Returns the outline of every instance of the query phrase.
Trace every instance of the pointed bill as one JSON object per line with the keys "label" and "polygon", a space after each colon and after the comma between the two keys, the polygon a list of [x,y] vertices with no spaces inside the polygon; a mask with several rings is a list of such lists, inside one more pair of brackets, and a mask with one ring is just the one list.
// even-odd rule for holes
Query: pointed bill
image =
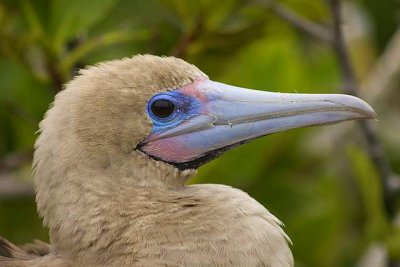
{"label": "pointed bill", "polygon": [[182,94],[193,98],[200,107],[197,113],[175,127],[150,135],[143,143],[142,150],[150,155],[175,164],[182,164],[183,168],[194,165],[200,165],[234,146],[258,137],[295,128],[317,125],[332,124],[349,120],[368,119],[376,118],[376,113],[367,103],[360,99],[349,95],[335,94],[298,94],[267,92],[236,87],[208,80],[203,80],[177,90]]}

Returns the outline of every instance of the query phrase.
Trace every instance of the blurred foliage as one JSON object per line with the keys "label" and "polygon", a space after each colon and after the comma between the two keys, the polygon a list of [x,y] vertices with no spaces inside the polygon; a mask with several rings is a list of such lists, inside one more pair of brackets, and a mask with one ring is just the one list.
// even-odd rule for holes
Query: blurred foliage
{"label": "blurred foliage", "polygon": [[[79,68],[101,61],[144,53],[179,56],[198,66],[214,80],[246,87],[285,92],[308,92],[329,93],[340,92],[340,79],[334,55],[330,47],[294,29],[269,11],[257,5],[257,1],[233,0],[214,1],[210,0],[185,1],[181,0],[138,1],[122,0],[88,0],[84,1],[54,0],[0,0],[0,157],[31,150],[36,137],[37,125],[54,96]],[[387,217],[383,207],[379,177],[362,147],[364,141],[356,128],[343,136],[341,134],[351,123],[324,128],[300,129],[267,137],[238,148],[201,168],[192,183],[224,183],[243,189],[262,203],[287,225],[285,230],[293,240],[293,249],[297,266],[354,266],[370,245],[379,241],[385,244],[392,260],[400,260],[400,222],[394,223]],[[352,26],[352,18],[364,18],[354,22],[363,29],[361,36],[349,40],[359,76],[364,78],[400,23],[400,1],[359,0],[346,2],[353,13],[345,20]],[[35,238],[47,239],[47,231],[43,229],[35,211],[34,200],[30,197],[2,199],[0,195],[0,234],[17,243],[28,242]],[[387,102],[377,103],[376,109],[380,115],[380,132],[395,170],[400,171],[400,143],[393,127],[398,121],[400,111],[398,98],[388,97]],[[306,18],[321,24],[330,24],[330,17],[325,1],[287,0],[280,1]],[[0,167],[0,180],[6,174]],[[31,162],[27,162],[20,167],[25,169]]]}

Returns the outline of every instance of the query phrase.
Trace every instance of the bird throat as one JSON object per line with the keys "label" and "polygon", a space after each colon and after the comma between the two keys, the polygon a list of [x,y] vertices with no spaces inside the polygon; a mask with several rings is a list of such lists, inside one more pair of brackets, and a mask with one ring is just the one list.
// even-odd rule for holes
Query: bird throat
{"label": "bird throat", "polygon": [[194,169],[196,169],[205,164],[222,155],[226,152],[236,147],[249,142],[251,140],[245,140],[241,142],[240,142],[220,148],[210,151],[203,155],[199,157],[189,161],[185,162],[180,162],[166,161],[159,157],[153,156],[148,154],[141,150],[141,146],[140,145],[136,148],[147,155],[151,158],[157,161],[161,161],[173,166],[179,170],[182,171]]}

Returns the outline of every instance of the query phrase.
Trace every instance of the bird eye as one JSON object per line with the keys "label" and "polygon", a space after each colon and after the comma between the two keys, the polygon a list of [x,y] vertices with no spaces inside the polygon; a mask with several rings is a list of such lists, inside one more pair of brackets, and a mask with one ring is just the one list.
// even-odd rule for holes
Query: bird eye
{"label": "bird eye", "polygon": [[175,109],[175,105],[171,101],[164,99],[160,99],[155,101],[151,104],[151,110],[153,114],[159,118],[166,118],[171,115],[174,111]]}

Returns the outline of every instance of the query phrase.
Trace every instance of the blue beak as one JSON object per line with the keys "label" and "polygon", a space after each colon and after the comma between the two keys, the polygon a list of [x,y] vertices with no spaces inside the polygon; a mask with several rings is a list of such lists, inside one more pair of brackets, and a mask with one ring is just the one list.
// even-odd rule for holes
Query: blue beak
{"label": "blue beak", "polygon": [[337,94],[296,94],[259,91],[236,87],[208,80],[203,80],[173,91],[172,97],[177,96],[187,105],[177,108],[181,115],[175,122],[158,128],[149,135],[141,144],[141,150],[153,157],[175,165],[184,169],[197,167],[214,158],[232,147],[258,137],[295,128],[316,125],[332,124],[344,121],[376,118],[376,113],[366,102],[353,96]]}

